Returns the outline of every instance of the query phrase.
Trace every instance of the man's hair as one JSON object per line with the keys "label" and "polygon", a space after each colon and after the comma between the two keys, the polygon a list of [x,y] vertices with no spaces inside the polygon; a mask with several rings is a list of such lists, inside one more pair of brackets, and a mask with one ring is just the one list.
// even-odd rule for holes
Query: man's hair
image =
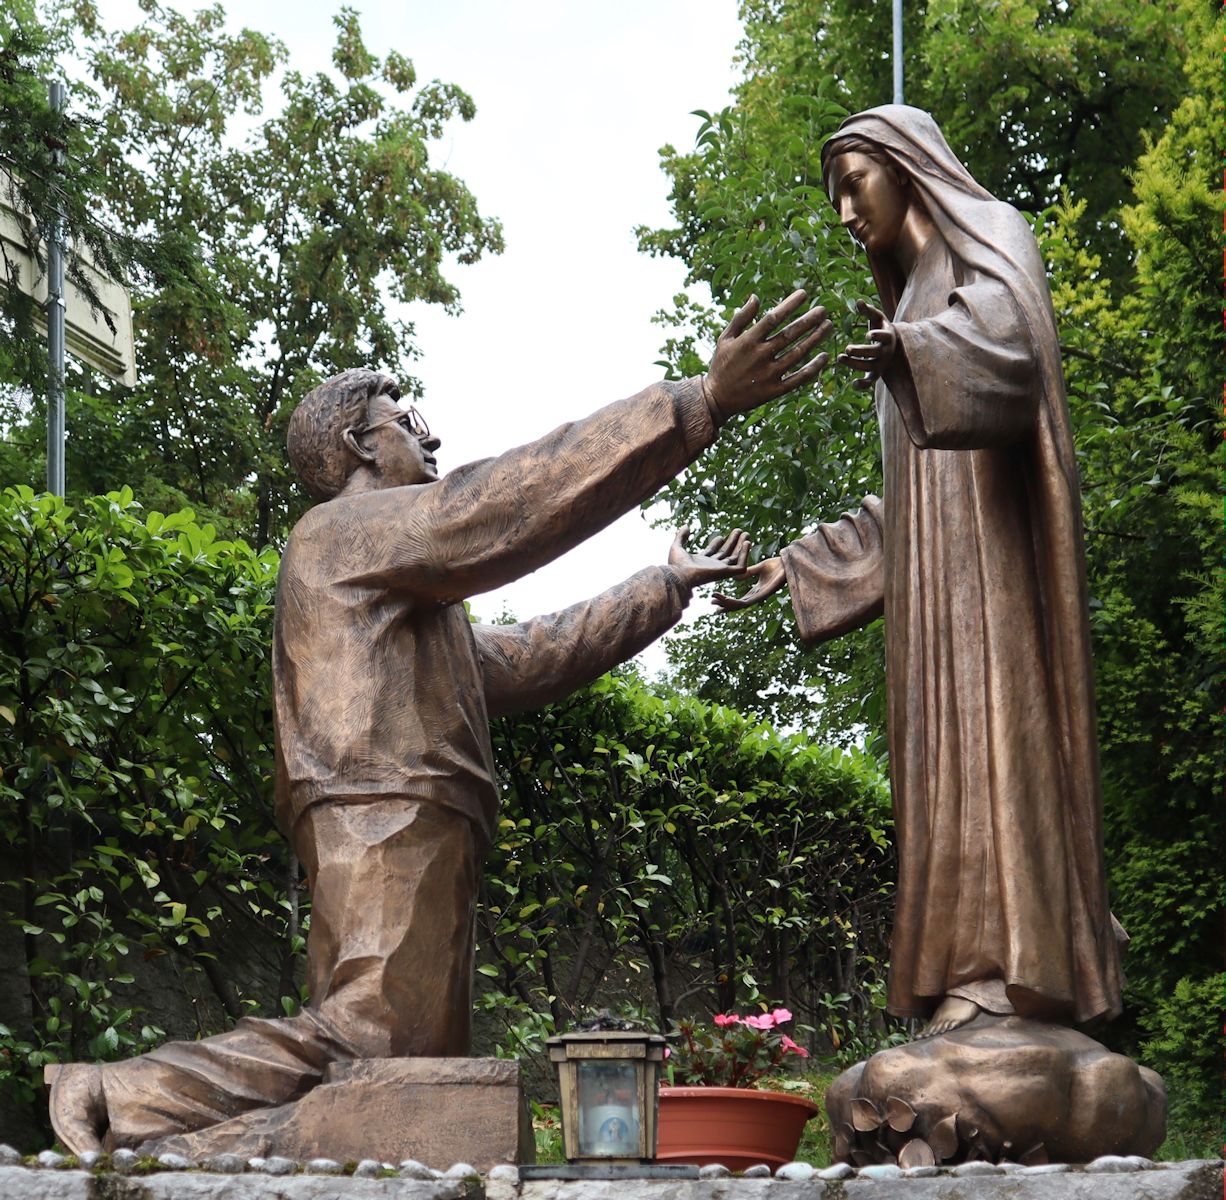
{"label": "man's hair", "polygon": [[342,441],[343,430],[350,427],[359,428],[367,424],[367,408],[369,400],[381,391],[387,381],[387,376],[365,368],[353,368],[345,371],[325,381],[306,395],[296,408],[290,420],[287,437],[287,447],[291,465],[308,493],[316,500],[330,500],[342,489],[357,463]]}

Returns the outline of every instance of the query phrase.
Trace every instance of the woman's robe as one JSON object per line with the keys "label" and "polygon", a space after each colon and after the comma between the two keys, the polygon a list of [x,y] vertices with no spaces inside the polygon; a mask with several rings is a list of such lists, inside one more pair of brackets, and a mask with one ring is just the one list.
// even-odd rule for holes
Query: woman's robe
{"label": "woman's robe", "polygon": [[[1101,811],[1079,503],[1050,302],[1036,315],[1034,288],[1018,287],[1016,264],[1043,280],[1036,247],[1020,214],[977,191],[985,232],[1013,253],[1000,268],[987,252],[959,256],[948,212],[904,283],[877,278],[898,338],[896,357],[875,388],[884,464],[884,502],[869,497],[861,510],[784,549],[782,556],[802,638],[823,641],[885,612],[890,766],[900,866],[888,996],[891,1013],[927,1017],[946,994],[963,995],[990,1011],[1083,1021],[1119,1013],[1121,980],[1115,929],[1107,903],[1102,854]],[[860,117],[885,114],[913,141],[930,133],[910,110],[891,106]],[[940,216],[939,188],[925,203]],[[962,226],[971,202],[959,196]]]}

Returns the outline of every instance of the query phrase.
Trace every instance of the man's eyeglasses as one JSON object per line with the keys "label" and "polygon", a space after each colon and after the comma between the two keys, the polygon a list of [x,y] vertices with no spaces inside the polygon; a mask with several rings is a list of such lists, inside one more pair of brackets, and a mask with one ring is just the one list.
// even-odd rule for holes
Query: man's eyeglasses
{"label": "man's eyeglasses", "polygon": [[425,420],[411,404],[407,409],[399,412],[395,415],[374,423],[366,425],[355,431],[359,434],[367,433],[392,423],[401,423],[406,430],[419,439],[423,439],[429,436],[429,428]]}

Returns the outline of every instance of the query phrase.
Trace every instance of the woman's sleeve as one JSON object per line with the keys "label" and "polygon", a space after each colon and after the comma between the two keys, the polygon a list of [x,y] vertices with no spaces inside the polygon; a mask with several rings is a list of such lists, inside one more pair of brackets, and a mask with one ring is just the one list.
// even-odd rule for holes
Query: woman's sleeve
{"label": "woman's sleeve", "polygon": [[884,603],[883,504],[877,496],[867,496],[856,514],[844,514],[838,521],[820,525],[814,533],[784,548],[781,555],[800,636],[807,643],[828,640],[870,622],[882,614]]}
{"label": "woman's sleeve", "polygon": [[935,317],[911,322],[895,322],[899,351],[882,378],[899,409],[909,437],[916,447],[938,449],[973,449],[1005,445],[1023,438],[1031,429],[1037,413],[1039,398],[1038,370],[1031,337],[1018,303],[1002,282],[982,276],[951,292],[948,307]]}

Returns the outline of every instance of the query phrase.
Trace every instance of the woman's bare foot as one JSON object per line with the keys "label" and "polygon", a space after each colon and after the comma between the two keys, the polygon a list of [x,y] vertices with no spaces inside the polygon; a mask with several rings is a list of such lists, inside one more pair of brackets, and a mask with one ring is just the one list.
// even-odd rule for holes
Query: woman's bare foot
{"label": "woman's bare foot", "polygon": [[932,1018],[917,1036],[917,1040],[941,1035],[970,1022],[981,1012],[980,1006],[971,1001],[957,996],[947,996],[940,1004]]}
{"label": "woman's bare foot", "polygon": [[71,1063],[60,1067],[52,1083],[49,1103],[51,1123],[58,1138],[69,1151],[78,1155],[87,1151],[100,1151],[108,1123],[101,1067],[95,1064]]}

